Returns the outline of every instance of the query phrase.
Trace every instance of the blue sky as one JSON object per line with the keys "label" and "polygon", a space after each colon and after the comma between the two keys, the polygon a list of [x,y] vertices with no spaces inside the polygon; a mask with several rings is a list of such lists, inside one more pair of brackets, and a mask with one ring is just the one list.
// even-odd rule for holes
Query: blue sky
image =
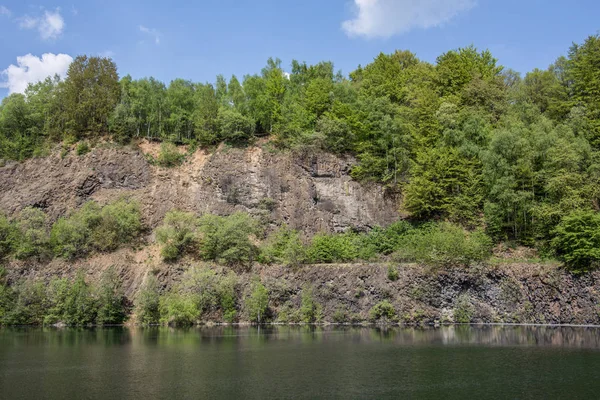
{"label": "blue sky", "polygon": [[0,97],[23,88],[26,83],[40,79],[49,73],[64,73],[71,58],[80,54],[109,55],[116,61],[121,75],[130,74],[135,78],[153,76],[166,82],[179,77],[203,82],[212,81],[219,72],[227,76],[259,72],[270,56],[279,57],[287,69],[292,59],[313,63],[328,59],[346,74],[361,64],[367,64],[380,52],[391,52],[395,49],[409,49],[424,60],[434,62],[437,56],[448,50],[473,44],[480,49],[489,48],[503,65],[524,73],[536,67],[545,68],[559,56],[565,54],[572,42],[580,43],[588,36],[600,31],[600,0],[573,0],[568,2],[556,0],[325,0],[283,1],[263,0],[171,1],[112,0],[79,2],[55,0],[30,3],[26,0],[0,0]]}

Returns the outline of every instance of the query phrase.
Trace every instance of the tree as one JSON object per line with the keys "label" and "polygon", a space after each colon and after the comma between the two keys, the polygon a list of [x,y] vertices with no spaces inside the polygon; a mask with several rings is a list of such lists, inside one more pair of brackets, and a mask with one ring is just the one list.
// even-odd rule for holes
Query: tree
{"label": "tree", "polygon": [[583,272],[597,268],[600,264],[600,213],[588,210],[577,210],[564,217],[556,227],[554,231],[554,237],[552,241],[552,245],[557,254],[565,263],[568,268],[575,272]]}
{"label": "tree", "polygon": [[252,283],[250,295],[246,299],[246,307],[250,320],[255,321],[259,324],[262,322],[268,307],[269,295],[268,291],[265,286],[261,283],[259,279],[255,279]]}
{"label": "tree", "polygon": [[232,108],[226,107],[220,107],[218,115],[218,123],[220,131],[220,138],[230,142],[237,143],[247,141],[251,139],[254,133],[255,123],[251,118],[243,115],[238,111]]}
{"label": "tree", "polygon": [[572,81],[572,89],[574,100],[586,109],[586,117],[589,121],[591,130],[588,132],[587,137],[590,142],[596,149],[600,148],[600,35],[596,34],[588,37],[582,45],[573,44],[569,52],[568,73]]}
{"label": "tree", "polygon": [[37,208],[29,207],[22,210],[18,218],[16,225],[17,230],[16,232],[17,238],[15,242],[15,257],[19,259],[24,259],[32,257],[41,258],[47,254],[49,236],[46,223],[46,216],[44,212]]}
{"label": "tree", "polygon": [[159,303],[160,299],[159,292],[159,283],[155,275],[147,275],[135,298],[134,304],[134,308],[138,322],[142,324],[155,324],[159,322],[160,318]]}
{"label": "tree", "polygon": [[60,101],[64,104],[65,127],[68,132],[78,138],[88,137],[94,134],[101,134],[108,131],[108,120],[119,101],[120,89],[116,65],[110,58],[94,57],[88,57],[84,55],[76,57],[69,67],[66,79],[60,93]]}
{"label": "tree", "polygon": [[121,324],[125,320],[126,316],[124,303],[125,299],[120,280],[114,267],[109,267],[103,274],[101,278],[97,289],[98,307],[96,322],[101,325],[112,324]]}
{"label": "tree", "polygon": [[197,241],[197,229],[198,223],[197,219],[193,214],[174,210],[166,214],[162,225],[156,229],[156,237],[158,242],[162,245],[161,252],[161,256],[168,261],[176,260],[182,255],[189,251],[193,250],[194,245]]}

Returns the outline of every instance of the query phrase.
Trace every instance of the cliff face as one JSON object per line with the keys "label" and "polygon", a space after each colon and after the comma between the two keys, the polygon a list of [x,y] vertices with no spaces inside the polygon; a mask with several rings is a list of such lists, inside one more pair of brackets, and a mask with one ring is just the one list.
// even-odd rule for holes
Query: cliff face
{"label": "cliff face", "polygon": [[[268,224],[283,221],[309,235],[320,231],[339,231],[349,228],[365,229],[377,225],[385,225],[398,218],[398,201],[378,185],[360,185],[348,176],[352,160],[325,154],[274,152],[267,146],[242,149],[222,147],[211,153],[196,151],[179,167],[167,169],[148,164],[144,153],[157,153],[157,145],[147,143],[138,148],[99,147],[84,156],[69,155],[63,158],[58,155],[0,167],[0,210],[13,215],[28,206],[40,207],[53,220],[93,198],[103,204],[125,194],[138,199],[143,209],[144,222],[150,229],[159,224],[166,212],[174,208],[202,213],[229,214],[236,211],[247,211]],[[347,320],[368,321],[370,308],[386,299],[393,305],[401,321],[412,323],[443,322],[466,318],[474,322],[506,322],[600,324],[600,271],[577,277],[551,266],[536,264],[504,264],[500,267],[484,267],[467,270],[457,268],[436,273],[415,265],[397,265],[399,276],[394,282],[388,279],[388,264],[309,265],[298,269],[275,266],[254,266],[248,270],[238,271],[237,296],[240,307],[253,276],[259,275],[270,292],[270,309],[274,316],[299,309],[302,290],[308,286],[313,288],[316,302],[321,305],[324,319],[330,322],[341,316]],[[55,259],[47,263],[31,261],[12,261],[7,267],[9,281],[16,282],[23,278],[51,279],[56,276],[73,276],[83,269],[90,281],[96,281],[107,267],[115,267],[122,279],[126,295],[131,301],[148,273],[156,273],[164,291],[174,285],[185,270],[198,262],[188,259],[175,264],[161,262],[158,248],[150,239],[147,246],[137,249],[123,248],[115,252],[74,261]],[[205,318],[218,321],[221,317],[218,312]],[[239,308],[242,321],[245,313]]]}
{"label": "cliff face", "polygon": [[352,180],[349,175],[352,160],[321,153],[307,154],[268,151],[259,146],[242,149],[221,147],[213,153],[198,151],[188,157],[183,165],[173,168],[161,168],[149,164],[143,153],[156,153],[157,145],[146,143],[139,148],[97,148],[83,156],[69,155],[62,159],[58,154],[45,158],[10,164],[0,169],[0,210],[12,215],[27,206],[41,207],[53,219],[91,199],[104,203],[122,195],[128,195],[138,199],[142,205],[145,223],[152,228],[159,224],[166,212],[174,208],[201,213],[229,214],[236,211],[246,211],[269,222],[281,221],[308,234],[324,231],[341,231],[349,228],[364,229],[378,225],[386,225],[398,218],[398,202],[379,185],[362,185]]}
{"label": "cliff face", "polygon": [[[584,324],[600,324],[600,272],[594,272],[581,276],[574,276],[551,265],[527,263],[516,263],[465,269],[454,269],[435,271],[416,265],[392,265],[398,272],[398,279],[393,281],[388,278],[388,264],[351,264],[309,265],[298,268],[255,265],[247,270],[238,270],[236,287],[238,315],[241,321],[248,320],[243,305],[253,279],[258,275],[269,291],[269,312],[274,319],[279,318],[283,313],[292,314],[300,309],[302,294],[307,287],[312,288],[315,302],[320,305],[324,321],[331,322],[347,321],[362,322],[369,320],[371,308],[383,301],[391,302],[401,323],[422,324],[453,322],[505,323]],[[157,275],[163,291],[167,291],[177,283],[188,268],[198,265],[197,261],[188,259],[172,264],[161,262],[156,245],[137,250],[121,249],[114,253],[97,255],[88,259],[71,262],[57,259],[45,265],[23,262],[15,262],[8,266],[9,281],[30,277],[47,281],[56,276],[74,276],[80,269],[86,272],[88,282],[97,282],[105,269],[113,267],[121,277],[127,297],[132,300],[149,272]],[[203,317],[204,321],[221,322],[223,316],[217,311]],[[218,274],[225,274],[228,268],[216,267]]]}

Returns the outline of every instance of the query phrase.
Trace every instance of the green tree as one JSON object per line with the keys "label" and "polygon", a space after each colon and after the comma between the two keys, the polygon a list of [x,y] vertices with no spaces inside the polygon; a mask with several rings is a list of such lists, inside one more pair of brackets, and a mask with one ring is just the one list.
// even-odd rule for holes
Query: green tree
{"label": "green tree", "polygon": [[553,232],[554,236],[552,241],[552,245],[557,254],[565,263],[568,268],[575,272],[584,272],[597,268],[600,264],[600,213],[594,211],[584,210],[577,210],[568,215],[564,216]]}
{"label": "green tree", "polygon": [[248,314],[251,321],[256,321],[259,325],[263,320],[268,307],[269,295],[268,291],[265,286],[261,283],[259,279],[255,279],[252,283],[250,294],[247,297],[245,303]]}
{"label": "green tree", "polygon": [[197,233],[198,221],[194,214],[173,210],[166,214],[162,225],[156,229],[156,240],[162,245],[161,250],[162,257],[166,260],[175,260],[187,252],[192,251],[197,241]]}
{"label": "green tree", "polygon": [[78,138],[105,133],[108,129],[108,120],[119,101],[120,89],[116,65],[110,58],[94,57],[88,57],[84,55],[76,57],[69,67],[66,79],[60,93],[60,100],[64,106],[64,118],[66,130]]}
{"label": "green tree", "polygon": [[98,309],[96,319],[97,324],[101,325],[112,324],[120,324],[124,322],[126,318],[125,301],[125,297],[122,289],[120,280],[114,267],[109,267],[103,274],[101,278],[97,289]]}
{"label": "green tree", "polygon": [[138,323],[139,322],[145,325],[158,323],[160,319],[160,310],[159,306],[160,302],[160,293],[159,282],[155,275],[150,274],[146,276],[142,285],[137,293],[134,302],[134,308]]}

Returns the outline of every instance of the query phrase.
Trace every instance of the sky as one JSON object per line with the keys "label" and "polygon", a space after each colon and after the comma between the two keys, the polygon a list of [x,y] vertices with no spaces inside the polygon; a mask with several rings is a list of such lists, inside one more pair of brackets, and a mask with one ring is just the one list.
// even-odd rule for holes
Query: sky
{"label": "sky", "polygon": [[178,77],[198,82],[214,82],[217,73],[227,76],[259,73],[269,57],[280,58],[286,70],[294,59],[312,64],[321,61],[331,61],[345,74],[372,61],[380,52],[391,53],[396,49],[413,51],[422,60],[434,63],[437,56],[449,50],[471,45],[491,51],[501,65],[525,73],[535,68],[547,68],[559,55],[566,55],[572,43],[581,43],[590,35],[600,33],[600,0],[377,0],[255,0],[173,1],[111,0],[78,2],[71,0],[53,0],[31,3],[27,0],[0,0],[0,97],[25,90],[27,84],[55,74],[64,76],[72,59],[80,54],[110,56],[116,63],[121,77],[129,73],[134,79],[151,76],[167,83]]}

